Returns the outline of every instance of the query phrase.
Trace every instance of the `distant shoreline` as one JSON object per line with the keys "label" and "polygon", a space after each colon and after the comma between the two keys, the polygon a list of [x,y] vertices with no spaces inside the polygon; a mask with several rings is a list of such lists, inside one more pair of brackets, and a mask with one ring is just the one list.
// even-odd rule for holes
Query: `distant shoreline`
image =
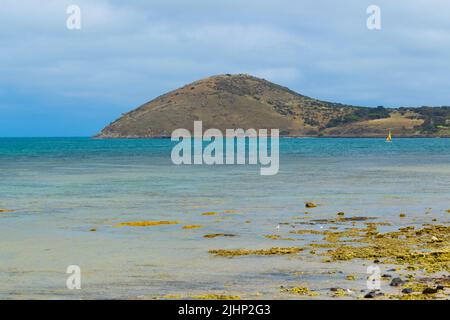
{"label": "distant shoreline", "polygon": [[[131,140],[164,139],[170,139],[170,136],[141,137],[114,137],[92,136],[71,136],[37,137],[7,137],[0,137],[0,139],[81,139],[104,140],[117,140],[124,139]],[[307,139],[311,138],[328,139],[385,139],[385,136],[280,136],[279,139]],[[393,139],[413,139],[417,138],[420,139],[449,139],[450,136],[396,136],[394,135]]]}
{"label": "distant shoreline", "polygon": [[[321,139],[325,138],[332,139],[340,139],[338,138],[345,139],[385,139],[385,136],[281,136],[278,138],[298,139],[317,138]],[[92,139],[104,140],[125,139],[130,139],[130,140],[134,139],[138,140],[147,139],[170,139],[170,136],[165,136],[143,137],[126,137],[128,136],[120,137],[97,136],[93,136]],[[446,139],[450,138],[450,136],[394,136],[393,139],[411,139],[415,138],[426,139],[439,139],[441,138]]]}

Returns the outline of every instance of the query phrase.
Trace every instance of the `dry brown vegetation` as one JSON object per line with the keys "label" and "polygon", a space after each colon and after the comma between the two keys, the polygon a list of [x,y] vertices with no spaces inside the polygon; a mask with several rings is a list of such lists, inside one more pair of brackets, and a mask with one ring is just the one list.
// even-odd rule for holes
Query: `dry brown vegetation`
{"label": "dry brown vegetation", "polygon": [[142,137],[169,137],[175,129],[184,128],[193,131],[193,121],[199,120],[203,121],[203,129],[216,128],[225,132],[226,129],[241,128],[267,129],[278,128],[281,136],[384,136],[390,128],[396,136],[450,135],[450,107],[434,108],[424,107],[416,109],[412,108],[387,109],[382,107],[374,108],[359,107],[317,100],[297,93],[289,89],[259,78],[244,74],[232,75],[227,74],[215,76],[197,81],[158,97],[134,110],[125,114],[102,130],[98,137],[107,138],[125,137],[129,138]]}

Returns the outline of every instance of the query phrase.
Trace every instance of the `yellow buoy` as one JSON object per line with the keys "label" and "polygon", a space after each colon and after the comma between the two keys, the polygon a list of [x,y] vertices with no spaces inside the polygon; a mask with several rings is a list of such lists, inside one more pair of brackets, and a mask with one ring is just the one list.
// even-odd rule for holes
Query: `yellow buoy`
{"label": "yellow buoy", "polygon": [[390,129],[387,137],[386,140],[386,142],[392,142],[392,134]]}

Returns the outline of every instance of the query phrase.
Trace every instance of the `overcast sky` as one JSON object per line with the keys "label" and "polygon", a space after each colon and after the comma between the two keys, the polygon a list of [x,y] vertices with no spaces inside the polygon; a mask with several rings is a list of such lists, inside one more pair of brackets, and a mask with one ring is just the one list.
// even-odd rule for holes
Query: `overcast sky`
{"label": "overcast sky", "polygon": [[[249,73],[286,86],[302,94],[329,101],[370,106],[399,106],[450,105],[450,0],[347,0],[343,1],[329,0],[245,0],[148,0],[70,0],[0,0],[0,136],[86,136],[93,135],[118,116],[157,96],[182,85],[207,76],[224,73]],[[366,26],[367,8],[371,3],[381,7],[382,29],[369,31]],[[81,30],[70,30],[66,28],[67,6],[75,4],[81,8]]]}

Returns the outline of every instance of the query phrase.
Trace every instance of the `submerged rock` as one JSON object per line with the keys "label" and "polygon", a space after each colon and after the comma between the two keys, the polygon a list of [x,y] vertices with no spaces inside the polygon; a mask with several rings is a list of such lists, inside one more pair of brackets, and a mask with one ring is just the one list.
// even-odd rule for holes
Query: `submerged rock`
{"label": "submerged rock", "polygon": [[413,291],[413,289],[411,288],[404,288],[401,292],[405,294],[411,294]]}
{"label": "submerged rock", "polygon": [[296,239],[290,238],[285,238],[279,235],[269,234],[271,235],[265,235],[264,237],[269,239],[276,240],[282,240],[293,241]]}
{"label": "submerged rock", "polygon": [[203,228],[203,226],[201,225],[185,225],[187,226],[183,226],[182,229],[194,229]]}
{"label": "submerged rock", "polygon": [[141,227],[165,225],[179,224],[179,221],[138,221],[136,222],[123,222],[116,225],[120,227],[126,226]]}
{"label": "submerged rock", "polygon": [[422,293],[423,294],[436,294],[438,291],[438,289],[436,288],[425,288]]}
{"label": "submerged rock", "polygon": [[217,233],[215,234],[207,234],[202,237],[207,238],[225,237],[233,237],[237,236],[233,234]]}
{"label": "submerged rock", "polygon": [[206,212],[202,213],[203,216],[213,216],[223,214],[229,215],[230,214],[240,214],[240,212],[233,210],[226,210],[222,212],[219,212],[214,211]]}
{"label": "submerged rock", "polygon": [[375,291],[371,291],[365,295],[364,298],[368,299],[373,298],[384,296],[384,293]]}
{"label": "submerged rock", "polygon": [[218,212],[205,212],[201,214],[204,216],[213,216],[219,214]]}
{"label": "submerged rock", "polygon": [[[406,269],[411,271],[418,270],[423,270],[428,273],[433,273],[445,271],[450,272],[450,226],[436,225],[427,225],[423,228],[417,230],[413,227],[409,227],[401,228],[397,231],[392,231],[384,233],[377,232],[377,225],[368,225],[367,228],[349,228],[343,231],[334,232],[328,231],[323,239],[326,243],[336,244],[335,247],[322,254],[329,256],[335,261],[341,261],[357,259],[365,259],[373,261],[376,263],[385,263],[403,265]],[[434,235],[439,241],[430,241]]]}
{"label": "submerged rock", "polygon": [[239,296],[231,295],[213,294],[205,294],[201,295],[197,295],[191,296],[192,299],[205,300],[239,300],[242,298]]}
{"label": "submerged rock", "polygon": [[342,288],[332,288],[329,290],[333,292],[333,297],[340,297],[347,296],[349,293],[348,289],[346,290]]}
{"label": "submerged rock", "polygon": [[5,209],[1,209],[0,207],[0,213],[8,213],[15,212],[15,210]]}
{"label": "submerged rock", "polygon": [[390,286],[394,286],[395,287],[403,285],[407,282],[403,280],[402,279],[398,277],[393,279],[392,280],[390,284]]}
{"label": "submerged rock", "polygon": [[320,294],[317,292],[311,291],[306,287],[295,287],[291,288],[285,289],[283,287],[282,291],[290,293],[300,295],[313,296],[317,296]]}
{"label": "submerged rock", "polygon": [[217,256],[232,257],[236,256],[259,255],[284,255],[295,254],[302,251],[304,248],[294,247],[288,247],[284,248],[276,247],[272,247],[274,248],[266,249],[253,250],[241,249],[229,250],[225,249],[213,250],[208,251],[209,253]]}
{"label": "submerged rock", "polygon": [[308,208],[314,208],[318,206],[314,203],[312,202],[305,202],[305,207]]}

